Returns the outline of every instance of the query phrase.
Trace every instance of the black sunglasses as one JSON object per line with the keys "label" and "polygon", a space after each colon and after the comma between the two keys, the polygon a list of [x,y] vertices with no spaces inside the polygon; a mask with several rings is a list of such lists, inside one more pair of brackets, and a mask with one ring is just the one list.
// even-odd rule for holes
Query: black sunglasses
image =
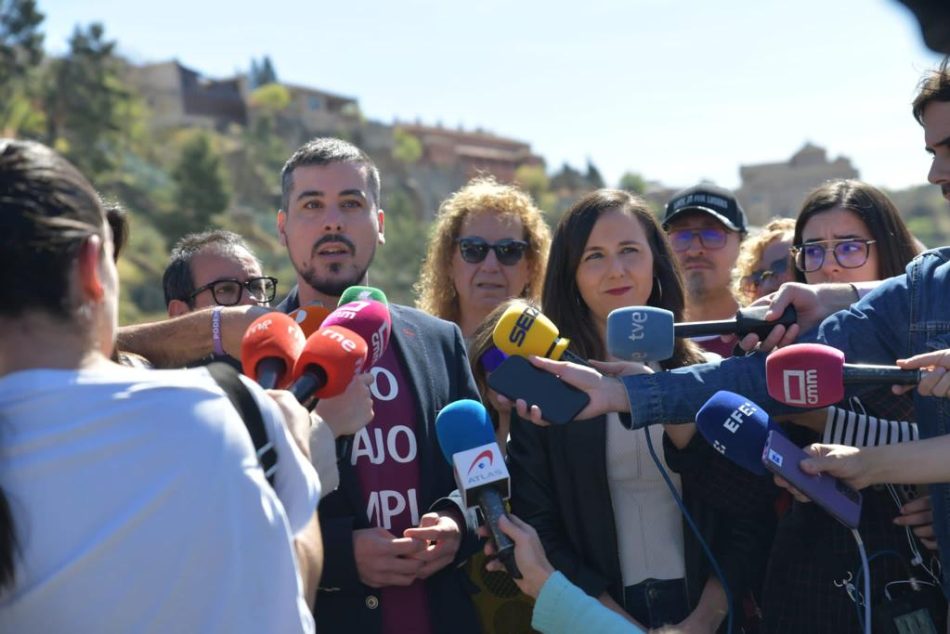
{"label": "black sunglasses", "polygon": [[489,250],[493,250],[499,263],[506,266],[511,266],[520,261],[529,245],[526,241],[511,239],[504,239],[494,243],[489,243],[481,237],[465,237],[456,240],[459,245],[460,253],[464,262],[475,264],[484,261],[487,256]]}
{"label": "black sunglasses", "polygon": [[189,302],[200,293],[210,289],[216,304],[222,306],[234,306],[241,302],[245,288],[254,301],[262,304],[271,302],[275,299],[278,280],[274,277],[265,276],[252,278],[244,282],[240,282],[236,280],[217,280],[209,283],[197,289],[188,296]]}
{"label": "black sunglasses", "polygon": [[753,292],[769,279],[775,277],[785,274],[788,270],[789,262],[789,258],[785,257],[772,262],[767,269],[754,271],[748,275],[742,278],[741,282],[744,289],[748,291]]}

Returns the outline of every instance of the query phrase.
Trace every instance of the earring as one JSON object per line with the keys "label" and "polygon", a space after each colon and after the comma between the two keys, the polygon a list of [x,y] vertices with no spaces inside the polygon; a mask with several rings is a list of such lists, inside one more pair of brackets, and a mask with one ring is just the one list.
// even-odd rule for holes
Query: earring
{"label": "earring", "polygon": [[655,275],[653,279],[654,279],[654,291],[656,294],[656,302],[662,301],[663,292],[662,285],[659,277]]}

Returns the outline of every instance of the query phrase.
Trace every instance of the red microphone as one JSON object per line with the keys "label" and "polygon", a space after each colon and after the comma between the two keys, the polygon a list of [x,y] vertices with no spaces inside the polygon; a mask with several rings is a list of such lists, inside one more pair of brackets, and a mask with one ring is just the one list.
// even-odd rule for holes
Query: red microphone
{"label": "red microphone", "polygon": [[365,372],[380,360],[388,345],[390,337],[392,321],[390,311],[386,305],[376,300],[362,300],[351,302],[340,306],[327,316],[323,323],[324,326],[341,326],[352,331],[361,337],[369,345],[369,351],[364,365],[361,371]]}
{"label": "red microphone", "polygon": [[332,309],[317,302],[314,302],[290,312],[289,316],[300,325],[305,338],[310,336],[320,328],[326,317],[330,314]]}
{"label": "red microphone", "polygon": [[791,345],[770,354],[766,359],[766,375],[768,392],[771,397],[787,405],[809,408],[823,407],[840,402],[844,397],[844,386],[848,384],[915,385],[921,380],[920,370],[904,370],[894,366],[858,365],[844,363],[844,353],[830,346],[809,343]]}
{"label": "red microphone", "polygon": [[246,331],[241,342],[241,361],[244,374],[252,378],[265,389],[273,389],[285,387],[290,381],[291,370],[304,347],[306,338],[297,323],[284,313],[272,312],[257,318]]}
{"label": "red microphone", "polygon": [[352,331],[339,326],[330,326],[321,328],[308,338],[293,368],[294,381],[288,389],[296,397],[299,402],[303,403],[312,397],[327,398],[341,394],[364,365],[367,353],[367,343],[358,335]]}

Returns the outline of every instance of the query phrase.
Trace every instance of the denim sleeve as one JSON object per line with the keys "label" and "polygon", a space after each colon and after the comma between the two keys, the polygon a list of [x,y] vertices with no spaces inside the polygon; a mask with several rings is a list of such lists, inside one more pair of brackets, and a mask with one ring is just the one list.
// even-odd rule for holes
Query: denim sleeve
{"label": "denim sleeve", "polygon": [[848,363],[893,365],[897,359],[911,354],[909,337],[910,311],[911,299],[908,287],[907,274],[889,279],[848,309],[833,314],[822,322],[815,331],[808,333],[804,339],[829,345],[843,351]]}
{"label": "denim sleeve", "polygon": [[[631,422],[634,429],[653,424],[682,424],[694,421],[696,413],[708,399],[720,390],[728,390],[743,395],[773,415],[801,412],[800,408],[785,405],[768,396],[765,377],[765,354],[755,354],[691,366],[654,374],[622,377],[630,402]],[[852,307],[828,317],[817,329],[803,335],[798,341],[823,343],[841,349],[849,363],[893,364],[896,359],[911,352],[908,331],[910,302],[906,275],[888,280]],[[846,394],[859,395],[880,386],[853,386]]]}

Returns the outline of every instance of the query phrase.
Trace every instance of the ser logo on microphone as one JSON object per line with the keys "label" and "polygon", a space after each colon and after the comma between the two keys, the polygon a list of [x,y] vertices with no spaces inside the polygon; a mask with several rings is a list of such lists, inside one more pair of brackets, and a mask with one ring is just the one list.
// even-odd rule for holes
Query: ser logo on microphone
{"label": "ser logo on microphone", "polygon": [[816,405],[818,401],[818,372],[814,369],[808,370],[784,370],[782,374],[785,403],[791,405]]}
{"label": "ser logo on microphone", "polygon": [[527,334],[539,313],[534,307],[526,307],[513,326],[509,334],[509,341],[519,347],[524,344]]}

